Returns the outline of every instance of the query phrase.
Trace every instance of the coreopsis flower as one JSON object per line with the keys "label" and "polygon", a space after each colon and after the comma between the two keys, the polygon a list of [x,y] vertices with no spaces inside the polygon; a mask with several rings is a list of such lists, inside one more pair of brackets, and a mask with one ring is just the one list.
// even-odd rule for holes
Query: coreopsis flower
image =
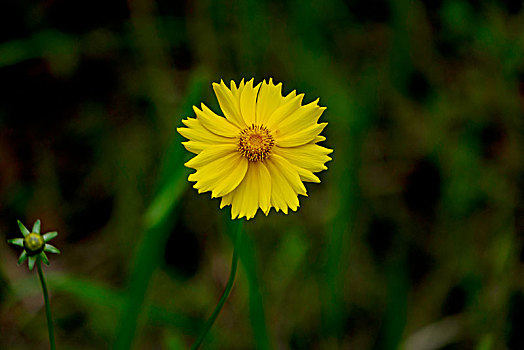
{"label": "coreopsis flower", "polygon": [[232,218],[253,218],[259,208],[267,215],[272,207],[287,214],[289,208],[295,212],[299,206],[298,195],[308,196],[303,182],[321,182],[314,173],[327,169],[325,163],[332,159],[328,156],[332,150],[316,144],[326,139],[320,134],[328,123],[317,123],[325,108],[318,105],[318,99],[302,106],[303,94],[298,95],[293,91],[284,97],[281,92],[282,87],[281,83],[274,85],[271,79],[254,86],[253,79],[245,83],[243,79],[238,86],[232,80],[230,89],[222,82],[212,84],[224,117],[219,116],[202,103],[201,108],[193,107],[196,117],[183,120],[185,127],[177,129],[180,134],[189,140],[182,143],[188,151],[197,154],[184,165],[197,170],[188,177],[200,194],[211,190],[212,199],[221,197],[220,209],[230,204]]}
{"label": "coreopsis flower", "polygon": [[59,234],[55,231],[40,235],[40,229],[41,223],[38,219],[34,224],[31,232],[18,220],[18,226],[24,238],[16,238],[8,240],[9,243],[19,246],[24,248],[24,249],[19,258],[18,263],[21,264],[26,260],[28,260],[29,269],[32,270],[38,258],[41,259],[46,265],[50,264],[45,252],[60,254],[60,251],[55,247],[47,243]]}

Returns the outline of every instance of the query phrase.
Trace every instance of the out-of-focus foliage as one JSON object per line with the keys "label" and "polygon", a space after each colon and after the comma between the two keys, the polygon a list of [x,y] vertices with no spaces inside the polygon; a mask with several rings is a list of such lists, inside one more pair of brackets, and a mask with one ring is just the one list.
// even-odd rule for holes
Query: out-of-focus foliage
{"label": "out-of-focus foliage", "polygon": [[191,106],[204,101],[219,111],[210,85],[214,81],[254,77],[258,81],[271,77],[284,83],[284,91],[304,92],[308,103],[319,95],[321,104],[328,107],[322,118],[328,122],[326,145],[335,150],[327,172],[319,174],[323,183],[310,185],[298,213],[259,215],[248,224],[235,288],[204,346],[208,349],[280,348],[285,349],[404,349],[524,348],[519,331],[524,327],[523,241],[524,227],[524,104],[524,15],[522,1],[409,0],[221,1],[73,1],[5,1],[0,12],[0,314],[0,349],[43,349],[47,343],[43,303],[35,275],[16,265],[18,250],[5,242],[18,235],[17,218],[26,223],[42,218],[43,231],[60,231],[54,242],[63,251],[52,258],[47,273],[59,348],[82,349],[110,348],[171,349],[188,348],[217,301],[228,277],[232,241],[227,212],[219,211],[217,201],[192,189],[182,164],[188,157],[174,131],[183,117],[192,116]]}

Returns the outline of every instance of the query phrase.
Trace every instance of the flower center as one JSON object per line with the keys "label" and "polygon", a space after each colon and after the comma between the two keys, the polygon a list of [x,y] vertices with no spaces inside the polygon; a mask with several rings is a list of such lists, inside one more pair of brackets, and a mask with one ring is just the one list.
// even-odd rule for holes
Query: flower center
{"label": "flower center", "polygon": [[239,152],[250,161],[256,162],[257,161],[261,161],[268,157],[274,144],[274,140],[268,129],[262,125],[256,125],[252,124],[251,126],[241,131],[238,146]]}
{"label": "flower center", "polygon": [[25,248],[28,255],[31,256],[35,255],[39,253],[44,249],[45,243],[43,237],[39,234],[33,232],[33,233],[28,234],[24,239],[23,243]]}

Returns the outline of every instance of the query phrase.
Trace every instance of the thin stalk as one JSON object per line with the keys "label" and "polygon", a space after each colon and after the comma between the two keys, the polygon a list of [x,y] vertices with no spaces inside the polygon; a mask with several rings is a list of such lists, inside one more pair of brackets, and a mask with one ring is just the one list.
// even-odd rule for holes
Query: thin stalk
{"label": "thin stalk", "polygon": [[54,329],[49,300],[47,288],[46,283],[41,265],[41,259],[38,257],[36,262],[38,273],[42,288],[45,304],[46,313],[48,330],[49,334],[50,349],[55,350],[56,348],[54,336]]}
{"label": "thin stalk", "polygon": [[191,348],[193,350],[198,349],[201,344],[214,323],[227,299],[232,289],[236,273],[238,262],[239,253],[242,235],[242,222],[239,222],[237,228],[235,243],[232,260],[231,268],[229,278],[224,291],[215,309],[207,321],[202,331],[197,339]]}

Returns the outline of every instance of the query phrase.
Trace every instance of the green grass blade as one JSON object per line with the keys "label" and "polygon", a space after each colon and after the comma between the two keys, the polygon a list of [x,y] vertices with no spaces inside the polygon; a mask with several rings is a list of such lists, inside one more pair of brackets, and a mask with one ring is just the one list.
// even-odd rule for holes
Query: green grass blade
{"label": "green grass blade", "polygon": [[[124,350],[131,348],[136,332],[138,319],[139,319],[145,295],[153,272],[160,262],[164,246],[170,231],[176,222],[176,216],[172,215],[181,195],[187,184],[185,180],[189,171],[183,167],[185,151],[181,143],[184,139],[173,130],[174,134],[169,147],[166,153],[160,173],[156,194],[144,216],[144,232],[140,243],[135,254],[128,284],[128,291],[125,300],[113,349]],[[191,113],[191,106],[199,102],[203,85],[203,76],[197,72],[191,81],[185,103],[182,107],[180,115],[186,115]]]}
{"label": "green grass blade", "polygon": [[152,274],[160,262],[162,255],[161,253],[166,242],[170,231],[176,221],[176,218],[166,216],[154,226],[145,230],[134,259],[128,286],[128,290],[120,319],[116,342],[114,346],[115,349],[130,349],[134,338],[144,299]]}
{"label": "green grass blade", "polygon": [[[123,309],[125,301],[123,297],[122,293],[102,283],[94,281],[90,279],[67,274],[52,272],[46,273],[46,278],[54,293],[64,293],[74,298],[80,302],[89,310],[97,310],[101,307],[108,308],[107,314],[116,314]],[[168,310],[164,306],[156,305],[151,305],[146,308],[145,313],[148,321],[152,324],[164,326],[167,325],[177,328],[187,334],[196,334],[204,323],[202,319],[189,317],[181,313]],[[16,298],[10,302],[15,303],[25,298],[40,294],[39,285],[32,275],[13,282],[11,287]],[[107,326],[112,327],[107,331],[112,331],[113,323]]]}

